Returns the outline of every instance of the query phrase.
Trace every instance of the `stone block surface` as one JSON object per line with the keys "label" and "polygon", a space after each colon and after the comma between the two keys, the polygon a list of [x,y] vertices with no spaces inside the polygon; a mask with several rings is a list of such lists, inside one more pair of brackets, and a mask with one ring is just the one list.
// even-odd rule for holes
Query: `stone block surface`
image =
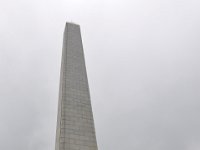
{"label": "stone block surface", "polygon": [[90,98],[88,85],[88,81],[86,71],[84,56],[82,42],[80,31],[80,26],[75,24],[70,23],[66,23],[64,34],[63,47],[60,77],[60,88],[59,92],[58,113],[57,123],[56,140],[56,150],[97,150],[97,145],[94,124],[92,111]]}

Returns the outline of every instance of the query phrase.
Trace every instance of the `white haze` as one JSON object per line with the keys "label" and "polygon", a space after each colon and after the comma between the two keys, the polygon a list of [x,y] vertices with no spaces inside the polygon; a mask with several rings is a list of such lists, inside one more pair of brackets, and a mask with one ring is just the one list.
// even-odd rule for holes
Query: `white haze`
{"label": "white haze", "polygon": [[200,0],[194,0],[98,0],[0,0],[0,150],[54,150],[56,125],[58,94],[60,65],[61,61],[62,37],[66,20],[80,24],[81,28],[91,96],[99,150],[200,150],[200,44]]}

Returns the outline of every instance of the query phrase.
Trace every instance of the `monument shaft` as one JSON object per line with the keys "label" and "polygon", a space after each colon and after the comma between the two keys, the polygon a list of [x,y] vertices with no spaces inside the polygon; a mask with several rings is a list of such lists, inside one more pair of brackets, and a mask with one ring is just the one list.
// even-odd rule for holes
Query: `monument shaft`
{"label": "monument shaft", "polygon": [[97,145],[93,117],[90,98],[89,92],[88,81],[86,71],[84,56],[82,42],[79,25],[74,24],[70,23],[66,23],[64,34],[63,47],[60,77],[60,86],[58,108],[57,128],[56,135],[56,150],[97,150]]}

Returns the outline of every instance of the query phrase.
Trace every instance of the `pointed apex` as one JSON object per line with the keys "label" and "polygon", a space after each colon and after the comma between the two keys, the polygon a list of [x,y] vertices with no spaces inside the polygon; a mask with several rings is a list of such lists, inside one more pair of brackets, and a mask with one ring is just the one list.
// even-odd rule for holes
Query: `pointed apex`
{"label": "pointed apex", "polygon": [[66,22],[66,25],[70,24],[71,25],[75,25],[80,26],[80,25],[73,22]]}

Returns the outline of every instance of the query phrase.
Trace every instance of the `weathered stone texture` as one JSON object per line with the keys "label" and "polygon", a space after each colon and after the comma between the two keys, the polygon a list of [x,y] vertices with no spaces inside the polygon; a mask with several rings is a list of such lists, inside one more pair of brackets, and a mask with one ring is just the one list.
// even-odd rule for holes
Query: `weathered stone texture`
{"label": "weathered stone texture", "polygon": [[74,24],[70,23],[67,23],[65,28],[63,46],[62,60],[61,64],[60,83],[60,89],[58,107],[57,132],[56,130],[56,150],[97,150],[97,146],[94,125],[93,117],[90,99],[86,70],[83,49],[82,42],[79,25]]}

